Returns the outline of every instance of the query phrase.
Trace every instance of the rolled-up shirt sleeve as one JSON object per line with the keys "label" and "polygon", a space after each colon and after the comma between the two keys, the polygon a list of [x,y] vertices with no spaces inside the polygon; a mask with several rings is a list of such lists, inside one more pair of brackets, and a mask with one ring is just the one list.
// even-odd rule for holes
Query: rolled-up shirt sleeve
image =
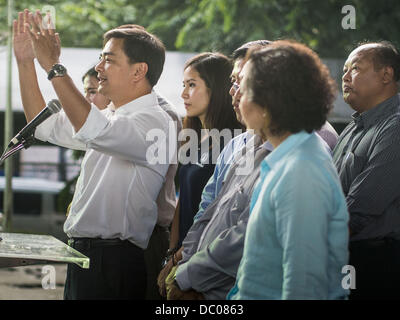
{"label": "rolled-up shirt sleeve", "polygon": [[73,138],[74,131],[73,127],[64,111],[62,110],[58,113],[54,114],[47,119],[36,128],[34,135],[36,139],[46,142],[48,142],[67,148],[75,150],[86,150],[86,144],[78,140]]}
{"label": "rolled-up shirt sleeve", "polygon": [[[155,106],[146,110],[140,111],[133,114],[125,113],[116,113],[109,117],[93,105],[84,124],[79,131],[74,134],[73,138],[82,142],[89,148],[124,160],[133,161],[138,164],[148,166],[152,159],[147,159],[149,156],[148,152],[155,142],[151,138],[149,133],[153,132],[157,137],[158,154],[163,154],[167,152],[169,143],[168,130],[169,117],[159,106]],[[161,159],[165,165],[163,176],[168,168],[168,159],[166,156],[165,159]]]}
{"label": "rolled-up shirt sleeve", "polygon": [[[114,111],[110,109],[100,110],[93,104],[89,113],[82,127],[76,133],[64,111],[51,116],[37,128],[35,135],[38,139],[68,148],[80,150],[92,149],[101,153],[124,160],[133,162],[138,165],[146,166],[157,172],[164,178],[169,166],[171,156],[169,150],[170,135],[176,137],[176,126],[168,115],[157,103],[156,95],[152,93],[135,100]],[[174,130],[175,135],[170,133]]]}
{"label": "rolled-up shirt sleeve", "polygon": [[109,122],[106,116],[96,107],[92,103],[91,108],[89,113],[85,122],[78,132],[73,130],[74,133],[73,138],[81,141],[84,143],[88,143],[97,137],[101,132],[101,131],[105,129]]}

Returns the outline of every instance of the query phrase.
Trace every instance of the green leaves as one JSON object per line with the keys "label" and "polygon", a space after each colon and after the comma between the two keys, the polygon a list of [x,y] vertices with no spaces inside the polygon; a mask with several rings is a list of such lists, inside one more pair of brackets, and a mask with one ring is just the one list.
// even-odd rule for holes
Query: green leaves
{"label": "green leaves", "polygon": [[[54,6],[57,14],[57,28],[65,47],[101,47],[103,32],[122,24],[133,23],[142,25],[155,34],[164,42],[168,50],[177,50],[195,52],[218,50],[228,55],[240,45],[251,40],[289,38],[298,40],[308,45],[325,57],[344,57],[359,42],[367,39],[374,40],[386,39],[396,42],[400,37],[400,1],[394,0],[377,1],[373,0],[352,0],[351,4],[356,8],[356,30],[344,30],[340,24],[344,16],[341,12],[342,7],[349,4],[347,0],[167,0],[46,0],[45,4]],[[4,45],[7,37],[7,0],[0,0],[0,45]],[[27,7],[32,10],[42,8],[44,4],[42,0],[14,0],[16,11],[13,15]]]}

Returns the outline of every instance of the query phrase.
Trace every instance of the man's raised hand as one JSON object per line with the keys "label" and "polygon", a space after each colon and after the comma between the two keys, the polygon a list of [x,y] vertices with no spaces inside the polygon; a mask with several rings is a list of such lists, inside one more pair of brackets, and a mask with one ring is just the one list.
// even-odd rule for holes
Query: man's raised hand
{"label": "man's raised hand", "polygon": [[25,23],[27,23],[29,18],[29,12],[26,8],[25,11],[18,13],[18,20],[13,20],[13,44],[14,52],[16,59],[18,63],[29,62],[34,61],[35,55],[29,33],[29,29],[26,27]]}
{"label": "man's raised hand", "polygon": [[28,28],[30,37],[36,57],[39,63],[43,69],[48,73],[54,64],[59,63],[59,59],[61,51],[61,44],[60,39],[58,33],[55,33],[54,25],[52,24],[51,17],[48,18],[47,25],[43,27],[43,20],[40,11],[36,11],[35,15],[29,12],[29,24],[25,24]]}

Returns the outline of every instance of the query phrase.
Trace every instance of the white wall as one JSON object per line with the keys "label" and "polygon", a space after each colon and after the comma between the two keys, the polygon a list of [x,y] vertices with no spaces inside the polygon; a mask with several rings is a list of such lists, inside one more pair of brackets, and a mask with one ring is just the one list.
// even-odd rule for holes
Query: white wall
{"label": "white wall", "polygon": [[[185,116],[185,111],[181,97],[183,66],[187,59],[194,55],[190,53],[167,52],[166,56],[166,60],[163,73],[155,89],[175,106],[179,114]],[[78,88],[83,92],[83,87],[81,79],[84,73],[98,62],[101,49],[71,48],[62,48],[61,61],[67,68],[69,74]],[[0,110],[4,110],[6,103],[6,90],[7,68],[6,47],[0,47]],[[51,84],[42,68],[36,63],[39,85],[46,101],[57,98]],[[13,56],[13,68],[12,81],[13,85],[12,96],[12,106],[13,110],[22,110],[22,104],[19,89],[18,73],[15,59]]]}

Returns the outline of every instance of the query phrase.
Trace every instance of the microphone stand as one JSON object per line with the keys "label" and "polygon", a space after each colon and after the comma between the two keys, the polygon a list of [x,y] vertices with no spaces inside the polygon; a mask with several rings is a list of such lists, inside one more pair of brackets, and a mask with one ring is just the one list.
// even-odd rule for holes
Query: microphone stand
{"label": "microphone stand", "polygon": [[28,149],[34,142],[34,138],[33,133],[32,135],[26,138],[27,139],[22,139],[22,141],[18,144],[14,146],[10,149],[11,148],[6,149],[0,159],[0,163],[1,165],[4,161],[4,160],[13,155],[22,149]]}

